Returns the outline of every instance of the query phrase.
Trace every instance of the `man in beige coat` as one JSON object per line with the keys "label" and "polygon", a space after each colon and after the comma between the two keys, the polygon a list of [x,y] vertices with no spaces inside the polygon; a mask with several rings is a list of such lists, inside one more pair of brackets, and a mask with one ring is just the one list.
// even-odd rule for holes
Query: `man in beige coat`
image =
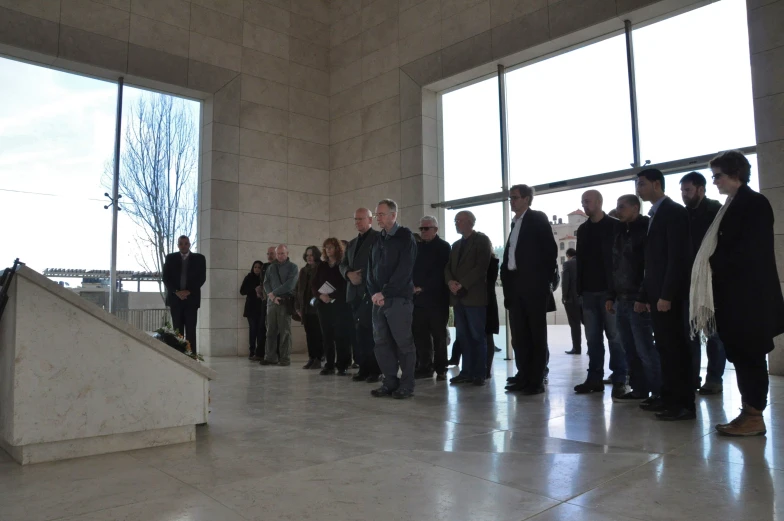
{"label": "man in beige coat", "polygon": [[486,354],[487,346],[485,333],[487,297],[486,278],[492,252],[491,242],[487,236],[474,230],[476,219],[471,211],[460,211],[455,218],[455,225],[462,238],[453,244],[449,261],[445,269],[445,279],[449,287],[451,304],[454,309],[455,324],[458,340],[463,350],[463,363],[461,373],[449,381],[454,384],[471,382],[478,386],[484,385],[486,374]]}

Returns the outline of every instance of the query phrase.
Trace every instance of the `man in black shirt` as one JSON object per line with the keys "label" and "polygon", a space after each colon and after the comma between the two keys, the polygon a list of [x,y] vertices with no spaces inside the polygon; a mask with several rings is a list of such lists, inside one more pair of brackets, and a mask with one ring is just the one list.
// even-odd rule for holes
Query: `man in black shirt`
{"label": "man in black shirt", "polygon": [[589,219],[580,226],[577,231],[577,290],[582,299],[583,314],[587,340],[589,360],[588,374],[584,383],[575,386],[574,391],[579,394],[603,391],[604,359],[604,348],[603,333],[606,335],[610,352],[610,367],[612,371],[613,397],[626,395],[627,391],[626,381],[627,369],[625,354],[618,340],[615,316],[606,309],[612,265],[612,243],[617,219],[607,216],[602,209],[603,199],[601,193],[595,190],[588,190],[582,196],[583,208]]}
{"label": "man in black shirt", "polygon": [[612,250],[612,276],[610,280],[610,289],[606,306],[608,312],[615,313],[619,340],[625,351],[630,372],[630,383],[632,391],[622,396],[613,397],[613,403],[634,403],[649,399],[649,395],[653,393],[653,401],[661,392],[661,362],[654,343],[653,327],[650,314],[646,309],[635,313],[635,302],[642,302],[640,293],[645,271],[645,245],[649,221],[648,217],[640,215],[641,201],[635,194],[621,196],[617,202],[617,214],[620,221],[617,225]]}
{"label": "man in black shirt", "polygon": [[446,331],[449,314],[449,289],[444,279],[444,269],[449,260],[451,249],[449,244],[438,236],[438,219],[433,216],[424,216],[420,221],[419,230],[423,241],[417,243],[417,255],[413,270],[414,296],[413,331],[417,352],[417,378],[432,378],[434,370],[438,381],[446,381],[447,355]]}
{"label": "man in black shirt", "polygon": [[[704,176],[697,172],[691,172],[683,177],[680,182],[682,199],[688,212],[692,245],[692,263],[698,252],[702,241],[706,233],[716,216],[722,205],[719,201],[710,199],[705,196],[706,180]],[[701,395],[717,394],[723,392],[723,375],[726,364],[726,355],[723,344],[717,333],[707,339],[706,350],[708,361],[706,383],[700,387],[701,379],[699,375],[701,363],[701,350],[702,346],[701,335],[690,340],[691,351],[695,376],[695,384]],[[686,315],[686,323],[688,329],[688,310],[687,306]]]}

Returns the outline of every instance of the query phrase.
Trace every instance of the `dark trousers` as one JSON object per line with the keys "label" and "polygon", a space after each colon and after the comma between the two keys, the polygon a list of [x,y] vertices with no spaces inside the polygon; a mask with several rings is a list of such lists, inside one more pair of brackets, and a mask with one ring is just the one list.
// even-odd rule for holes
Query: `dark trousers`
{"label": "dark trousers", "polygon": [[[486,333],[486,340],[487,349],[486,356],[486,378],[490,378],[492,373],[492,363],[494,359],[495,350],[494,337],[492,333]],[[462,348],[458,338],[452,345],[452,354],[450,359],[455,365],[459,365],[462,354]]]}
{"label": "dark trousers", "polygon": [[626,354],[632,390],[640,396],[649,393],[659,396],[661,387],[661,361],[655,346],[653,329],[650,312],[638,313],[634,311],[634,301],[619,298],[616,302],[616,320],[618,332],[618,337]]}
{"label": "dark trousers", "polygon": [[303,325],[305,332],[309,359],[321,360],[323,355],[324,345],[319,317],[317,313],[305,313],[302,318]]}
{"label": "dark trousers", "polygon": [[761,350],[747,351],[749,345],[754,345],[755,350],[758,346],[760,341],[753,342],[747,340],[747,345],[727,345],[727,350],[739,355],[731,357],[735,368],[738,386],[743,402],[760,411],[766,409],[769,384],[769,378],[765,351],[772,349],[773,339],[768,339],[761,341],[770,345]]}
{"label": "dark trousers", "polygon": [[320,322],[327,368],[336,368],[341,371],[349,368],[351,364],[350,338],[352,325],[349,304],[336,302],[329,304],[319,302],[317,306],[319,323]]}
{"label": "dark trousers", "polygon": [[682,301],[673,301],[670,311],[660,312],[656,309],[657,301],[650,302],[656,346],[659,352],[661,362],[662,388],[661,396],[665,406],[669,411],[683,408],[695,411],[694,382],[693,363],[687,335],[683,322],[683,309],[686,304]]}
{"label": "dark trousers", "polygon": [[482,379],[486,378],[486,356],[487,346],[485,334],[487,313],[486,306],[465,306],[458,303],[454,308],[456,336],[462,347],[463,362],[460,374],[473,379],[478,378]]}
{"label": "dark trousers", "polygon": [[[713,383],[722,384],[723,380],[723,376],[727,360],[724,345],[718,334],[714,334],[706,341],[706,352],[708,360],[707,369],[706,382]],[[686,330],[689,337],[689,342],[692,358],[692,367],[694,374],[695,387],[699,387],[702,381],[700,376],[701,364],[702,334],[697,335],[693,338],[690,337],[689,306],[686,304],[684,313]]]}
{"label": "dark trousers", "polygon": [[[384,386],[393,391],[399,388],[409,390],[414,390],[414,374],[416,358],[416,350],[412,333],[413,303],[410,299],[400,298],[386,298],[383,306],[373,306],[372,315],[376,359],[384,376]],[[402,376],[398,378],[398,367],[402,370]]]}
{"label": "dark trousers", "polygon": [[193,353],[197,353],[196,338],[196,333],[198,310],[194,303],[187,300],[179,300],[176,296],[172,298],[172,304],[170,307],[173,328],[183,334],[186,340],[190,342],[191,349]]}
{"label": "dark trousers", "polygon": [[582,336],[582,305],[578,302],[565,302],[564,306],[571,332],[572,348],[574,351],[581,352]]}
{"label": "dark trousers", "polygon": [[604,336],[607,337],[610,359],[611,378],[614,384],[620,383],[625,384],[628,371],[626,360],[626,355],[618,339],[615,315],[609,313],[606,309],[606,292],[583,292],[582,299],[583,318],[585,325],[589,359],[589,366],[587,380],[593,382],[602,381],[604,376],[604,363],[605,357]]}
{"label": "dark trousers", "polygon": [[446,331],[449,315],[449,307],[446,305],[439,308],[431,308],[415,307],[413,315],[413,332],[417,353],[417,369],[423,372],[428,372],[432,375],[433,370],[439,374],[445,374],[447,365],[447,346]]}
{"label": "dark trousers", "polygon": [[361,324],[355,317],[353,330],[355,350],[355,356],[359,355],[359,359],[358,364],[360,365],[359,374],[363,376],[377,376],[381,374],[381,370],[379,367],[374,350],[375,346],[372,327],[368,327]]}
{"label": "dark trousers", "polygon": [[516,378],[523,386],[538,387],[543,383],[548,359],[547,324],[547,312],[548,294],[528,296],[513,295],[510,299],[509,316],[517,373]]}
{"label": "dark trousers", "polygon": [[257,356],[263,358],[265,353],[266,333],[266,317],[261,314],[247,317],[249,328],[249,352],[251,356]]}

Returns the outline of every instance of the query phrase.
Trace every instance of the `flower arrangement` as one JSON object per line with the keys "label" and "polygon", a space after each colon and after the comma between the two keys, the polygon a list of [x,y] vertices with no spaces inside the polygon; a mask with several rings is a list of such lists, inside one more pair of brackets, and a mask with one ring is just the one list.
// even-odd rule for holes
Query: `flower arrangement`
{"label": "flower arrangement", "polygon": [[190,344],[178,330],[172,328],[168,321],[164,326],[155,331],[155,337],[169,346],[190,357],[198,361],[204,361],[202,355],[193,352]]}

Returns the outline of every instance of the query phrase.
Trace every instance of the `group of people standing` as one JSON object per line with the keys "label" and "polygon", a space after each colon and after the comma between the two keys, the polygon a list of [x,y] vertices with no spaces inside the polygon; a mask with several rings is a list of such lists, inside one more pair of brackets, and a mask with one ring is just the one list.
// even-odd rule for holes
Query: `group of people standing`
{"label": "group of people standing", "polygon": [[[637,173],[636,193],[619,197],[613,216],[604,213],[602,193],[588,189],[581,198],[587,220],[577,229],[577,250],[568,250],[563,272],[563,300],[572,330],[573,347],[567,354],[581,353],[581,323],[585,325],[589,359],[587,379],[573,388],[578,395],[604,391],[604,336],[608,342],[614,403],[636,403],[664,422],[695,419],[695,394],[720,394],[726,359],[734,364],[743,406],[739,417],[716,428],[722,434],[744,436],[766,433],[763,417],[769,385],[766,356],[774,347],[773,338],[784,332],[784,303],[774,255],[773,212],[767,198],[749,188],[750,164],[740,151],[726,151],[710,161],[713,183],[727,198],[724,204],[705,198],[706,179],[695,171],[680,179],[683,207],[666,196],[664,173],[652,167]],[[380,200],[374,212],[380,231],[372,229],[373,212],[362,207],[353,214],[358,235],[347,244],[333,237],[306,249],[301,270],[290,259],[286,245],[269,248],[267,264],[257,260],[241,285],[249,327],[251,359],[266,365],[290,365],[291,317],[304,323],[309,359],[303,369],[320,369],[322,375],[347,375],[353,359],[359,367],[353,381],[382,382],[372,396],[404,399],[413,395],[415,378],[446,380],[447,366],[462,355],[461,371],[449,382],[481,386],[492,374],[493,334],[499,332],[495,287],[500,270],[504,304],[508,312],[517,373],[508,379],[506,391],[530,395],[545,393],[548,374],[547,312],[556,310],[553,293],[559,282],[556,244],[547,215],[531,208],[535,191],[527,185],[514,185],[508,194],[514,216],[502,259],[496,259],[488,236],[475,230],[476,218],[469,210],[456,213],[455,228],[462,238],[450,245],[438,236],[438,220],[430,215],[420,219],[419,235],[397,223],[398,207],[391,199]],[[179,238],[180,252],[169,256],[163,271],[174,322],[195,345],[195,317],[205,273],[204,257],[190,252],[187,237]],[[453,308],[456,337],[451,360],[447,359],[449,307]],[[702,336],[707,339],[708,373],[703,385],[699,373]],[[641,214],[642,200],[653,204],[647,216]]]}
{"label": "group of people standing", "polygon": [[[774,347],[773,338],[784,331],[784,305],[774,254],[772,208],[765,197],[749,188],[750,163],[739,151],[725,151],[710,162],[713,182],[727,199],[723,205],[705,197],[706,180],[698,171],[687,174],[679,181],[684,208],[665,195],[665,176],[657,169],[645,169],[636,176],[637,193],[619,197],[613,218],[602,210],[602,195],[593,189],[583,193],[582,204],[588,219],[577,230],[577,249],[566,252],[569,259],[564,265],[564,302],[573,332],[573,349],[566,354],[580,354],[580,320],[585,326],[590,364],[586,380],[573,388],[578,395],[604,391],[604,338],[608,341],[614,403],[639,403],[643,410],[656,412],[656,419],[670,421],[695,419],[695,391],[702,395],[722,393],[724,369],[727,359],[734,364],[743,406],[740,415],[729,423],[716,426],[719,433],[738,436],[761,435],[767,431],[761,414],[767,405],[768,379],[766,356]],[[702,337],[707,341],[708,368],[705,384],[699,378]],[[648,216],[641,215],[641,200],[652,203]]]}

